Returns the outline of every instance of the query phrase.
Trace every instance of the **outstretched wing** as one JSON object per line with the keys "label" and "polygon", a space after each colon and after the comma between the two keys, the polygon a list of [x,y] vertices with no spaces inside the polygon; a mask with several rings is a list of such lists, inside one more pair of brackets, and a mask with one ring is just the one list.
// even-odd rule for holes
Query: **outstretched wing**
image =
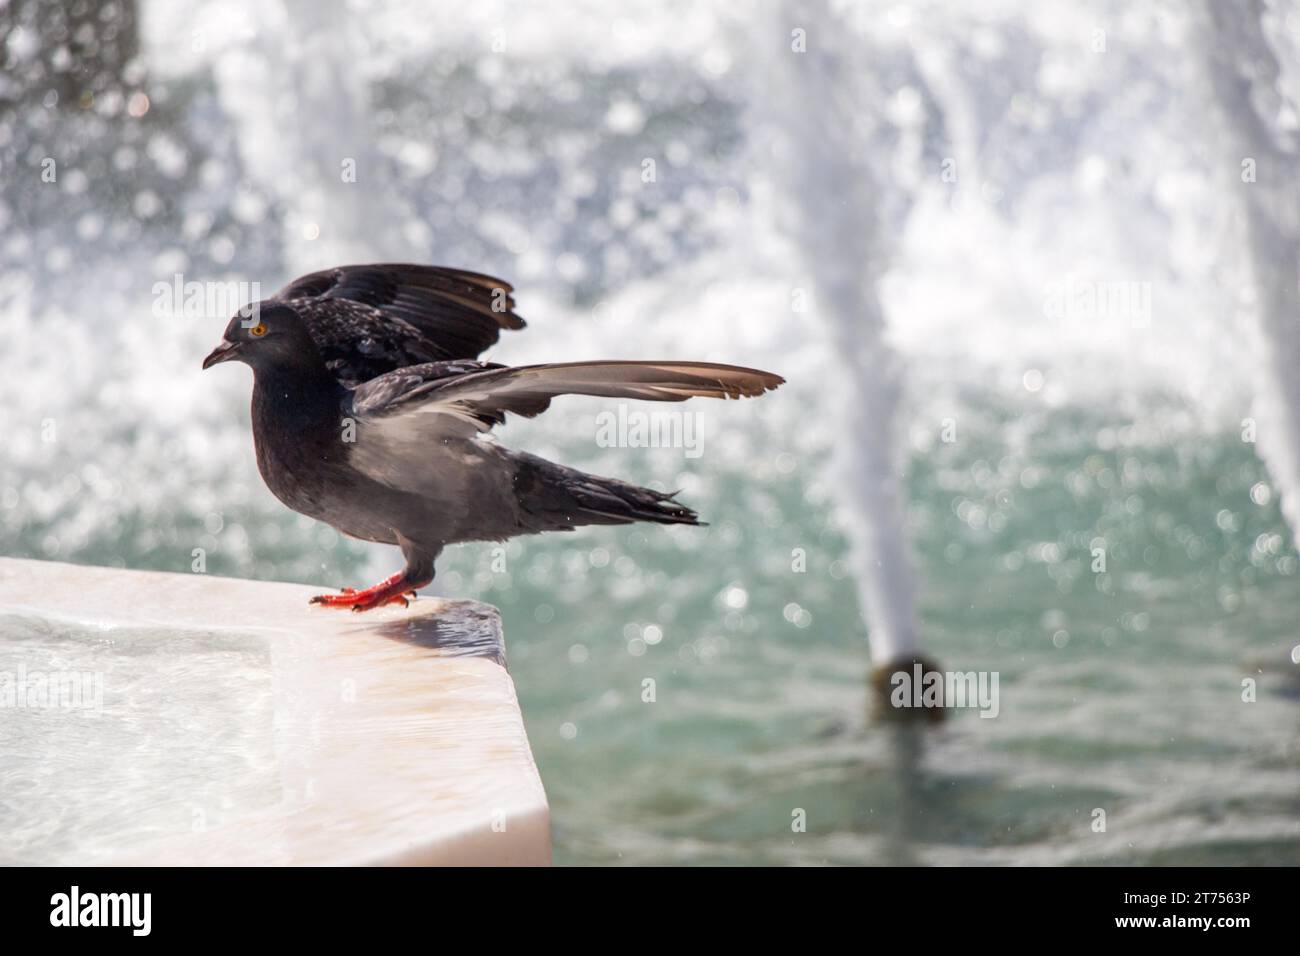
{"label": "outstretched wing", "polygon": [[469,438],[505,421],[507,412],[533,418],[547,409],[553,396],[572,394],[676,402],[695,396],[726,398],[755,397],[784,383],[784,378],[768,372],[721,364],[686,362],[603,361],[508,367],[468,363],[438,363],[401,369],[362,384],[352,393],[349,412],[360,426],[349,458],[354,466],[390,486],[416,488],[427,478],[430,451],[452,440]]}
{"label": "outstretched wing", "polygon": [[400,370],[361,385],[352,395],[353,414],[362,419],[386,419],[435,420],[437,430],[467,436],[504,422],[506,412],[533,418],[547,409],[552,397],[571,394],[676,402],[692,397],[736,398],[757,396],[785,382],[779,375],[753,369],[712,363],[678,362],[598,361],[509,367],[470,363],[437,363]]}
{"label": "outstretched wing", "polygon": [[514,312],[513,288],[504,281],[478,273],[444,267],[401,264],[348,265],[302,276],[277,292],[273,299],[290,305],[301,316],[326,363],[344,385],[351,387],[401,367],[457,359],[472,359],[497,342],[502,329],[521,329],[526,322]]}

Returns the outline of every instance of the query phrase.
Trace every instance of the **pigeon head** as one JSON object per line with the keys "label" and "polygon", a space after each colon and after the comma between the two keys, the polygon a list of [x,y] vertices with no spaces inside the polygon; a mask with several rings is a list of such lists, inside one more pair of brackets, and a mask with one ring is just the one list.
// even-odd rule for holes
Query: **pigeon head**
{"label": "pigeon head", "polygon": [[258,302],[244,307],[230,320],[220,344],[203,360],[203,369],[231,360],[244,362],[255,370],[286,370],[295,368],[312,369],[323,367],[323,363],[305,325],[294,309],[285,304],[273,302]]}

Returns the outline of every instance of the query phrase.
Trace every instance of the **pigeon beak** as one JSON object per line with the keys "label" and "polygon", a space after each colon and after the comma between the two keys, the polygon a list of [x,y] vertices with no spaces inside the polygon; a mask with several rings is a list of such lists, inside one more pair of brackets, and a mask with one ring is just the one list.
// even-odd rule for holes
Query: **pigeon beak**
{"label": "pigeon beak", "polygon": [[202,366],[204,370],[222,362],[235,358],[240,350],[238,343],[223,341],[204,360]]}

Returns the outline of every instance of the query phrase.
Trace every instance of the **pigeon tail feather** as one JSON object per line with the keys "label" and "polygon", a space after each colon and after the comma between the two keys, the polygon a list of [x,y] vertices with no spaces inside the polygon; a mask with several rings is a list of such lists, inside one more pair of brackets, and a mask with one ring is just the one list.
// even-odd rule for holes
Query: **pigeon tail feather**
{"label": "pigeon tail feather", "polygon": [[515,491],[521,510],[521,518],[530,532],[565,530],[592,524],[624,524],[642,521],[663,524],[703,525],[694,510],[673,500],[676,493],[663,493],[618,480],[592,475],[517,451],[511,455],[516,464]]}

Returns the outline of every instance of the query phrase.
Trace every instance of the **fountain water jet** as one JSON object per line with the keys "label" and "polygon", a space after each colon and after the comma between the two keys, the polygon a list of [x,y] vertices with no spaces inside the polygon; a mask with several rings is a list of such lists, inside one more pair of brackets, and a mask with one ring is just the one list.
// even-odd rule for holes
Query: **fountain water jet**
{"label": "fountain water jet", "polygon": [[809,4],[789,3],[763,25],[762,43],[787,43],[787,49],[761,61],[768,65],[755,99],[760,119],[773,133],[777,173],[786,196],[788,229],[815,286],[816,308],[838,361],[838,390],[830,396],[827,410],[839,423],[834,469],[842,518],[847,530],[873,660],[881,667],[912,661],[920,653],[914,571],[906,532],[898,419],[904,380],[899,360],[885,339],[885,318],[876,285],[886,256],[879,230],[878,178],[868,156],[874,117],[859,106],[868,98],[857,95],[864,71],[856,66],[851,34],[820,0]]}
{"label": "fountain water jet", "polygon": [[1257,383],[1254,412],[1258,420],[1258,448],[1280,493],[1281,507],[1295,543],[1300,542],[1300,379],[1294,373],[1300,362],[1300,223],[1292,174],[1300,155],[1294,135],[1285,130],[1277,118],[1296,115],[1295,103],[1287,103],[1278,58],[1265,36],[1264,7],[1256,0],[1251,0],[1246,11],[1211,2],[1204,3],[1197,38],[1210,89],[1227,135],[1218,144],[1223,162],[1232,175],[1225,187],[1237,194],[1253,282],[1261,353],[1261,375]]}

